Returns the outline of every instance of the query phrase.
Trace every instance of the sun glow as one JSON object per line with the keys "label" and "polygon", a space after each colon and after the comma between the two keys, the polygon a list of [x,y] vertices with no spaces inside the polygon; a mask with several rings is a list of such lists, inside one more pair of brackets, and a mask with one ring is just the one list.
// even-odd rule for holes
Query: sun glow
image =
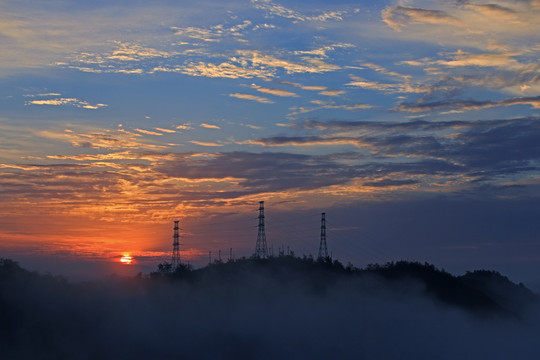
{"label": "sun glow", "polygon": [[129,254],[125,254],[120,258],[120,262],[123,264],[124,264],[128,265],[132,263],[133,259]]}

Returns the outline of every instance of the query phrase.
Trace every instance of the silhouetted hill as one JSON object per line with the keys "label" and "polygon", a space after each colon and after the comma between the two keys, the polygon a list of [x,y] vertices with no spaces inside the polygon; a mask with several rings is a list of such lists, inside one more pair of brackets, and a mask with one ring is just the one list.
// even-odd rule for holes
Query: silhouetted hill
{"label": "silhouetted hill", "polygon": [[489,296],[495,302],[505,309],[515,314],[519,314],[523,311],[533,302],[538,300],[538,295],[534,293],[522,284],[516,284],[512,282],[506,277],[495,271],[481,270],[469,272],[457,278],[458,280],[465,285],[478,290]]}
{"label": "silhouetted hill", "polygon": [[[152,274],[154,278],[162,276],[171,280],[181,280],[193,282],[205,282],[234,283],[241,279],[246,280],[246,276],[259,279],[259,277],[284,284],[294,284],[308,288],[316,292],[327,292],[337,281],[352,281],[371,276],[377,276],[386,280],[385,285],[389,290],[397,288],[403,290],[406,282],[415,282],[421,285],[425,294],[439,301],[476,313],[494,313],[517,316],[532,303],[538,301],[538,296],[521,284],[517,286],[507,278],[493,271],[479,270],[460,276],[456,276],[436,268],[433,264],[404,261],[392,262],[382,265],[372,264],[363,269],[356,268],[351,265],[346,266],[335,260],[315,260],[309,257],[299,258],[292,256],[282,256],[265,259],[243,259],[225,262],[216,262],[203,268],[194,270],[183,265],[174,271],[170,267]],[[367,287],[364,291],[371,291]]]}
{"label": "silhouetted hill", "polygon": [[243,259],[227,262],[218,262],[200,269],[182,265],[174,269],[168,264],[160,264],[156,272],[131,278],[112,277],[101,281],[70,283],[63,278],[27,271],[11,260],[0,259],[0,359],[18,360],[35,359],[228,359],[349,358],[394,359],[400,358],[433,359],[483,358],[496,359],[531,359],[540,357],[537,340],[540,335],[540,308],[536,295],[521,285],[516,285],[500,274],[487,271],[476,271],[457,277],[429,265],[412,262],[396,262],[359,269],[333,260],[317,261],[308,257],[283,256],[269,259]]}

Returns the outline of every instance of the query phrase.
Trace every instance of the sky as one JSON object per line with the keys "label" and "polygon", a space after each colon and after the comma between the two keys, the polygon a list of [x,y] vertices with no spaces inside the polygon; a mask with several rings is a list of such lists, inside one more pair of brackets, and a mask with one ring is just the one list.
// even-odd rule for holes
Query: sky
{"label": "sky", "polygon": [[[256,247],[258,201],[265,201],[266,238],[274,253],[288,249],[298,255],[318,255],[321,212],[326,212],[328,248],[334,258],[357,266],[400,259],[427,261],[454,273],[481,268],[493,269],[540,291],[540,0],[490,1],[271,1],[267,0],[201,1],[78,1],[46,0],[38,2],[0,0],[0,256],[19,260],[24,267],[80,278],[147,271],[171,257],[174,220],[180,220],[181,261],[202,267],[210,259],[250,256]],[[130,266],[119,262],[124,253],[134,258]]]}

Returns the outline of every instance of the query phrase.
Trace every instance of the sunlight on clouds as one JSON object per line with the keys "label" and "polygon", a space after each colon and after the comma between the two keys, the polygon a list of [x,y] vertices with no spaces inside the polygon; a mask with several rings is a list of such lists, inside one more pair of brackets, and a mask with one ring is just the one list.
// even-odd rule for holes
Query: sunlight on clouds
{"label": "sunlight on clouds", "polygon": [[273,76],[273,72],[267,69],[247,68],[237,66],[233,64],[224,62],[217,65],[209,63],[199,62],[197,63],[189,63],[181,68],[180,72],[192,76],[203,76],[213,78],[230,78],[234,79],[241,78],[251,78],[255,77],[264,78],[268,78]]}
{"label": "sunlight on clouds", "polygon": [[262,87],[252,83],[251,88],[252,88],[260,92],[267,94],[269,94],[282,97],[297,97],[299,96],[295,93],[281,89],[269,88]]}
{"label": "sunlight on clouds", "polygon": [[164,134],[156,132],[152,131],[144,130],[145,129],[141,129],[135,128],[137,129],[133,129],[136,131],[143,134],[150,135],[161,136]]}
{"label": "sunlight on clouds", "polygon": [[178,125],[177,124],[176,129],[183,130],[192,130],[193,128],[190,123],[186,123],[188,124],[184,124]]}
{"label": "sunlight on clouds", "polygon": [[176,133],[176,131],[171,129],[167,129],[156,127],[155,130],[165,133]]}
{"label": "sunlight on clouds", "polygon": [[392,110],[396,111],[413,112],[413,113],[420,112],[436,111],[450,109],[455,109],[461,111],[465,111],[486,109],[498,107],[504,107],[520,105],[528,105],[536,109],[540,108],[540,96],[535,97],[509,98],[498,101],[469,101],[451,100],[436,102],[408,103],[403,103],[397,106]]}
{"label": "sunlight on clouds", "polygon": [[244,60],[252,63],[254,67],[263,67],[281,68],[289,74],[300,73],[321,73],[335,71],[341,68],[337,65],[329,64],[320,59],[308,57],[303,57],[304,64],[288,60],[280,59],[272,55],[264,54],[262,52],[255,50],[238,50],[237,52]]}
{"label": "sunlight on clouds", "polygon": [[198,126],[208,129],[222,129],[218,126],[213,124],[202,123]]}
{"label": "sunlight on clouds", "polygon": [[395,6],[387,7],[382,12],[382,19],[387,25],[398,32],[402,31],[402,28],[409,23],[416,24],[426,24],[439,25],[444,24],[456,26],[461,26],[465,25],[461,21],[441,10],[430,10],[397,5]]}
{"label": "sunlight on clouds", "polygon": [[189,142],[196,145],[207,147],[220,147],[225,145],[221,143],[211,142],[202,141],[190,140]]}
{"label": "sunlight on clouds", "polygon": [[[86,101],[84,101],[74,98],[53,98],[51,99],[47,99],[33,100],[25,101],[25,105],[44,105],[57,106],[68,105],[80,108],[89,109],[93,109],[93,110],[108,106],[105,104],[99,103],[95,104],[91,104]],[[51,94],[29,95],[25,95],[28,96],[36,97],[49,96],[55,96],[60,94],[52,93]]]}
{"label": "sunlight on clouds", "polygon": [[[169,223],[176,216],[195,221],[217,214],[253,214],[260,199],[272,202],[273,209],[296,210],[356,203],[366,200],[391,200],[439,195],[444,198],[473,196],[536,196],[532,188],[537,185],[540,91],[539,1],[390,1],[359,4],[332,2],[310,3],[252,0],[245,3],[201,2],[136,2],[128,6],[118,1],[62,7],[13,1],[0,6],[0,34],[5,41],[0,70],[22,67],[24,75],[5,78],[0,117],[0,213],[8,226],[16,213],[19,219],[60,216],[65,220],[45,229],[61,251],[74,251],[68,246],[95,235],[91,248],[80,248],[81,254],[99,257],[108,252],[133,250],[124,246],[134,234],[139,245],[170,246],[170,227],[160,243],[152,225]],[[68,108],[103,109],[102,93],[110,107],[100,111],[64,111]],[[89,224],[81,236],[73,235],[79,224]],[[128,228],[146,228],[144,236]],[[139,259],[144,250],[129,252]]]}
{"label": "sunlight on clouds", "polygon": [[325,90],[318,93],[318,94],[326,96],[329,96],[334,97],[342,95],[346,93],[346,91],[342,90]]}
{"label": "sunlight on clouds", "polygon": [[114,150],[129,149],[141,149],[154,150],[167,148],[167,146],[156,144],[146,143],[142,140],[137,139],[141,135],[121,129],[115,131],[96,129],[95,132],[89,133],[77,133],[73,132],[69,133],[63,132],[57,132],[49,130],[45,130],[38,132],[39,136],[55,140],[65,141],[70,143],[76,147],[99,149],[101,148]]}
{"label": "sunlight on clouds", "polygon": [[321,106],[311,107],[290,107],[291,112],[287,116],[295,116],[315,111],[331,109],[336,110],[355,111],[371,109],[375,106],[368,104],[338,104],[317,100],[311,102]]}
{"label": "sunlight on clouds", "polygon": [[232,93],[234,94],[229,94],[230,97],[234,97],[240,99],[254,101],[261,103],[267,104],[271,104],[275,103],[271,100],[267,98],[257,96],[248,94]]}
{"label": "sunlight on clouds", "polygon": [[255,8],[266,11],[269,15],[273,16],[277,16],[287,18],[297,21],[321,21],[323,22],[331,20],[343,20],[342,16],[346,13],[343,11],[333,11],[327,12],[312,16],[307,16],[278,4],[275,3],[270,0],[251,0],[251,1]]}
{"label": "sunlight on clouds", "polygon": [[373,90],[391,93],[428,93],[432,91],[432,88],[428,86],[416,85],[408,83],[383,83],[375,81],[369,81],[361,77],[351,75],[351,79],[354,80],[345,84],[345,85],[350,86],[371,90]]}

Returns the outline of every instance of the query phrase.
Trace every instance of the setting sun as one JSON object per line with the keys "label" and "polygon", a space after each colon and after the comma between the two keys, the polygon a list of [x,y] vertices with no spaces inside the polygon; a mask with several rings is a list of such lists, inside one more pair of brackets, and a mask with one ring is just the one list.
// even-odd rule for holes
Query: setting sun
{"label": "setting sun", "polygon": [[129,254],[125,254],[121,257],[120,262],[123,264],[131,264],[133,259],[132,258]]}

